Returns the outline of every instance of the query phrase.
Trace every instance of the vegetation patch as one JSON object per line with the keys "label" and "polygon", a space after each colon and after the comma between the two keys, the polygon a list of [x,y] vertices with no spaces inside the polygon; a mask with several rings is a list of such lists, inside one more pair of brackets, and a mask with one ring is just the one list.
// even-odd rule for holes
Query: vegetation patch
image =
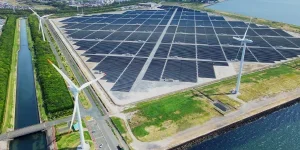
{"label": "vegetation patch", "polygon": [[51,50],[48,42],[42,40],[42,36],[38,29],[38,19],[33,15],[29,15],[29,22],[30,30],[33,42],[33,47],[35,56],[35,60],[34,62],[37,75],[37,80],[39,81],[42,93],[43,103],[44,101],[44,106],[47,116],[51,119],[66,116],[72,114],[73,105],[73,101],[71,96],[63,79],[59,73],[47,61],[47,59],[51,60],[55,63],[56,62],[55,57]]}
{"label": "vegetation patch", "polygon": [[11,72],[12,54],[13,50],[14,42],[15,33],[16,23],[16,17],[13,15],[7,15],[7,17],[5,25],[3,26],[2,33],[0,37],[0,86],[0,131],[1,131],[3,126],[2,126],[5,109],[6,101],[7,96],[8,92],[9,77]]}
{"label": "vegetation patch", "polygon": [[186,91],[188,92],[184,92],[166,96],[156,100],[138,103],[135,107],[124,111],[127,112],[134,112],[129,122],[131,128],[133,133],[139,140],[144,141],[150,141],[159,140],[185,129],[195,125],[200,124],[207,121],[213,117],[219,115],[219,114],[208,101],[205,97],[200,97],[196,94],[191,91]]}
{"label": "vegetation patch", "polygon": [[[248,101],[254,100],[262,97],[271,96],[279,93],[284,92],[295,89],[300,87],[300,60],[296,60],[288,63],[282,64],[275,67],[245,75],[242,77],[241,82],[240,91],[241,95],[238,96],[238,98],[247,102]],[[221,101],[226,97],[227,101],[234,102],[227,96],[229,93],[229,91],[235,88],[236,80],[235,78],[231,78],[233,79],[226,80],[213,84],[203,87],[196,89],[205,95],[213,99],[216,99]]]}
{"label": "vegetation patch", "polygon": [[20,40],[19,38],[20,34],[19,25],[19,21],[16,21],[16,27],[14,37],[14,43],[12,53],[12,59],[10,75],[8,85],[8,94],[6,99],[7,103],[5,109],[5,116],[3,124],[2,132],[6,132],[10,130],[13,130],[14,124],[15,109],[16,93],[16,82],[17,66],[17,62],[18,52],[20,45]]}
{"label": "vegetation patch", "polygon": [[[75,150],[80,143],[80,137],[79,132],[72,132],[70,133],[64,133],[57,135],[56,136],[56,141],[58,149],[71,150]],[[85,141],[88,142],[91,148],[91,150],[95,150],[95,147],[90,135],[88,131],[84,131],[84,133]]]}
{"label": "vegetation patch", "polygon": [[122,118],[115,117],[111,117],[112,123],[114,124],[118,131],[124,139],[128,145],[132,142],[132,139],[130,135],[127,130],[124,120],[120,119]]}

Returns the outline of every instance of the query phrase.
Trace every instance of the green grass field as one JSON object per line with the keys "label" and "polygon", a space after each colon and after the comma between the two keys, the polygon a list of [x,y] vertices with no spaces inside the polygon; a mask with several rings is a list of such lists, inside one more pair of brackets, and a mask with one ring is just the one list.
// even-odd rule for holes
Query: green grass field
{"label": "green grass field", "polygon": [[15,34],[14,41],[12,56],[11,70],[9,80],[8,91],[6,104],[5,113],[2,130],[2,132],[6,132],[10,129],[13,129],[14,125],[14,121],[15,117],[14,113],[15,111],[16,91],[16,87],[17,71],[17,66],[18,52],[20,45],[20,40],[19,19],[17,19],[16,24]]}
{"label": "green grass field", "polygon": [[[276,67],[265,70],[245,75],[242,77],[240,91],[241,95],[237,97],[245,102],[257,99],[261,97],[270,96],[283,92],[295,89],[300,87],[300,60],[296,60],[289,63],[280,65]],[[235,78],[228,80],[213,84],[203,87],[196,89],[213,98],[218,99],[218,96],[227,97],[226,95],[229,91],[235,87],[236,80]]]}
{"label": "green grass field", "polygon": [[[56,140],[58,149],[62,150],[76,150],[77,147],[80,143],[80,137],[78,132],[72,132],[70,133],[64,133],[56,136]],[[95,147],[89,134],[88,131],[84,131],[84,136],[87,143],[88,141],[91,147],[91,150],[95,150]]]}
{"label": "green grass field", "polygon": [[207,99],[198,97],[191,91],[180,93],[164,97],[156,100],[145,102],[140,103],[136,105],[136,107],[127,110],[124,112],[131,112],[138,111],[133,116],[129,123],[133,133],[139,140],[144,141],[150,141],[162,139],[173,134],[190,127],[194,125],[203,123],[215,116],[220,115],[207,101]]}
{"label": "green grass field", "polygon": [[132,139],[127,130],[126,127],[124,120],[120,119],[122,118],[115,117],[111,117],[111,119],[113,123],[116,127],[117,129],[120,133],[122,137],[123,137],[127,144],[130,144],[132,141]]}

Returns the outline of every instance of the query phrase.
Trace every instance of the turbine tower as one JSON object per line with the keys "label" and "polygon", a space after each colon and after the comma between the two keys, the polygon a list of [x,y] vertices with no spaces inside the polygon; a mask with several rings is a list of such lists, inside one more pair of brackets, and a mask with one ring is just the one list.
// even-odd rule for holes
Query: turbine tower
{"label": "turbine tower", "polygon": [[42,19],[51,15],[53,14],[47,15],[45,15],[41,17],[31,8],[29,7],[30,10],[38,17],[39,21],[39,31],[42,31],[43,41],[45,41],[45,37],[44,32],[42,25]]}
{"label": "turbine tower", "polygon": [[244,62],[245,53],[247,45],[245,44],[250,43],[254,42],[253,41],[245,38],[247,34],[248,30],[250,26],[251,20],[253,18],[251,18],[247,28],[244,35],[242,39],[238,37],[233,37],[233,39],[234,39],[241,42],[241,46],[243,46],[243,49],[241,58],[240,63],[240,67],[238,76],[236,86],[236,88],[234,92],[235,94],[239,94],[240,85],[242,73]]}
{"label": "turbine tower", "polygon": [[49,60],[48,60],[51,65],[57,70],[68,84],[69,89],[73,95],[74,99],[75,99],[74,104],[74,108],[71,123],[70,128],[70,130],[74,121],[75,115],[77,112],[77,119],[79,124],[80,142],[81,144],[76,148],[78,149],[87,150],[91,149],[90,148],[89,144],[85,143],[84,135],[81,118],[78,101],[78,96],[81,91],[81,90],[85,88],[93,83],[94,83],[101,78],[105,76],[105,73],[102,74],[101,77],[99,77],[89,82],[85,83],[79,87],[76,86],[62,71]]}

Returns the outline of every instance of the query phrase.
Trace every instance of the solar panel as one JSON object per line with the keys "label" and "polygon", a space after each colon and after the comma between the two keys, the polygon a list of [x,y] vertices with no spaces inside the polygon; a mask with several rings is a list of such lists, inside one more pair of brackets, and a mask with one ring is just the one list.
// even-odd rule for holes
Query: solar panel
{"label": "solar panel", "polygon": [[105,56],[91,55],[85,55],[85,57],[89,57],[90,58],[86,61],[89,62],[99,62],[105,58]]}
{"label": "solar panel", "polygon": [[69,36],[75,39],[81,39],[89,35],[90,34],[94,32],[92,31],[84,31],[83,30],[75,32],[70,35]]}
{"label": "solar panel", "polygon": [[118,24],[122,25],[127,23],[128,22],[132,20],[130,19],[119,19],[115,21],[110,24]]}
{"label": "solar panel", "polygon": [[[241,60],[242,48],[238,47],[227,47],[224,46],[222,47],[225,53],[227,60],[230,61]],[[244,60],[248,62],[257,62],[257,60],[256,59],[248,49],[246,49]]]}
{"label": "solar panel", "polygon": [[122,27],[117,30],[119,31],[135,31],[138,27],[139,29],[140,25],[126,25],[122,26]]}
{"label": "solar panel", "polygon": [[293,37],[291,35],[281,29],[271,29],[274,31],[278,34],[285,37]]}
{"label": "solar panel", "polygon": [[153,58],[151,62],[143,78],[143,80],[158,81],[160,81],[160,79],[165,63],[166,59],[157,59]]}
{"label": "solar panel", "polygon": [[187,45],[173,44],[170,52],[169,57],[178,58],[190,58],[195,59],[196,57],[196,49],[195,45]]}
{"label": "solar panel", "polygon": [[196,27],[196,33],[199,34],[215,34],[214,29],[211,27]]}
{"label": "solar panel", "polygon": [[209,17],[207,16],[195,16],[195,20],[198,21],[203,20],[204,21],[208,21],[209,19]]}
{"label": "solar panel", "polygon": [[211,21],[214,27],[230,27],[230,26],[227,21]]}
{"label": "solar panel", "polygon": [[157,26],[155,30],[153,31],[156,32],[163,32],[163,30],[167,27],[165,26]]}
{"label": "solar panel", "polygon": [[82,29],[92,24],[77,23],[79,24],[75,24],[72,26],[67,27],[67,29]]}
{"label": "solar panel", "polygon": [[114,32],[114,33],[107,37],[105,40],[124,40],[132,33],[128,32]]}
{"label": "solar panel", "polygon": [[146,59],[142,58],[134,58],[120,78],[116,83],[111,89],[111,91],[115,91],[128,92],[130,91],[135,81],[143,66],[146,61]]}
{"label": "solar panel", "polygon": [[219,45],[218,39],[217,39],[216,35],[196,35],[197,43],[197,44],[201,44],[214,45]]}
{"label": "solar panel", "polygon": [[300,53],[300,49],[277,49],[277,51],[278,51],[284,56],[287,58],[299,57]]}
{"label": "solar panel", "polygon": [[99,42],[97,41],[79,41],[74,44],[80,47],[76,49],[78,50],[86,50],[90,48],[97,43]]}
{"label": "solar panel", "polygon": [[288,40],[295,44],[299,47],[300,47],[300,38],[287,38],[287,40]]}
{"label": "solar panel", "polygon": [[229,23],[231,27],[235,27],[240,28],[238,27],[243,28],[247,28],[248,26],[248,25],[241,21],[228,21],[228,23]]}
{"label": "solar panel", "polygon": [[213,66],[213,62],[207,61],[198,61],[198,77],[205,78],[216,78]]}
{"label": "solar panel", "polygon": [[90,25],[84,28],[84,30],[99,30],[108,24],[93,24],[91,25]]}
{"label": "solar panel", "polygon": [[132,59],[131,57],[121,57],[107,56],[103,61],[96,66],[93,70],[98,70],[99,72],[103,72],[107,75],[102,78],[103,80],[107,80],[107,82],[112,82],[112,83],[116,82],[116,81]]}
{"label": "solar panel", "polygon": [[271,29],[253,29],[256,33],[262,36],[281,36],[275,32]]}
{"label": "solar panel", "polygon": [[233,45],[237,46],[241,45],[241,42],[234,39],[232,38],[236,36],[229,36],[225,35],[227,36],[223,35],[218,35],[218,37],[220,41],[221,44],[224,45]]}
{"label": "solar panel", "polygon": [[108,36],[114,32],[104,31],[97,31],[84,38],[85,39],[104,39]]}
{"label": "solar panel", "polygon": [[195,44],[195,34],[177,34],[176,33],[175,38],[173,42],[174,43],[186,43]]}
{"label": "solar panel", "polygon": [[92,49],[87,50],[84,54],[108,54],[120,44],[120,42],[104,41],[99,42],[97,45],[96,45],[91,48]]}
{"label": "solar panel", "polygon": [[156,52],[154,57],[162,58],[166,58],[168,55],[170,48],[171,44],[160,44]]}
{"label": "solar panel", "polygon": [[152,33],[150,37],[148,38],[147,42],[157,42],[159,38],[161,35],[161,33]]}
{"label": "solar panel", "polygon": [[112,54],[122,54],[120,55],[129,54],[134,55],[138,52],[141,47],[142,47],[143,43],[138,43],[128,42],[124,42],[120,44],[116,49],[112,51]]}
{"label": "solar panel", "polygon": [[[243,36],[245,34],[246,30],[246,28],[231,28],[238,34],[236,35],[240,35]],[[253,30],[249,28],[247,32],[247,36],[260,36],[258,34],[253,31]]]}
{"label": "solar panel", "polygon": [[209,16],[210,20],[215,21],[220,21],[225,20],[224,17],[220,16]]}
{"label": "solar panel", "polygon": [[167,60],[166,66],[162,78],[170,80],[170,79],[174,80],[178,80],[181,82],[197,82],[197,74],[196,65],[196,61],[180,60]]}
{"label": "solar panel", "polygon": [[236,35],[236,33],[231,29],[233,28],[214,28],[217,34],[222,35]]}
{"label": "solar panel", "polygon": [[144,24],[147,25],[157,25],[162,21],[159,19],[149,19],[145,21]]}
{"label": "solar panel", "polygon": [[106,26],[102,28],[100,29],[102,30],[113,31],[117,30],[123,26],[121,25],[113,25],[111,24]]}
{"label": "solar panel", "polygon": [[172,43],[174,35],[175,34],[165,34],[163,38],[162,43]]}
{"label": "solar panel", "polygon": [[152,33],[141,33],[135,32],[131,34],[126,40],[127,41],[146,41],[150,35]]}
{"label": "solar panel", "polygon": [[138,53],[137,56],[148,57],[152,51],[155,45],[154,43],[145,43]]}
{"label": "solar panel", "polygon": [[224,56],[223,52],[220,46],[208,46],[198,45],[197,48],[197,58],[200,59],[205,59],[215,61],[226,61],[225,57]]}
{"label": "solar panel", "polygon": [[196,26],[199,27],[211,27],[212,25],[213,24],[209,21],[196,21]]}
{"label": "solar panel", "polygon": [[286,39],[282,37],[263,37],[265,40],[273,46],[276,47],[283,47],[296,48],[300,48]]}
{"label": "solar panel", "polygon": [[156,26],[150,25],[142,25],[135,31],[149,32],[153,32],[155,30]]}
{"label": "solar panel", "polygon": [[177,33],[195,33],[195,27],[178,27],[177,29]]}
{"label": "solar panel", "polygon": [[266,63],[274,63],[276,61],[285,60],[285,58],[279,53],[275,50],[271,48],[249,48],[250,50],[255,56],[258,60],[259,62]]}
{"label": "solar panel", "polygon": [[[176,6],[162,6],[163,10],[143,10],[127,11],[122,14],[106,14],[72,17],[61,21],[63,25],[59,28],[64,28],[63,33],[74,42],[74,49],[80,50],[79,54],[86,57],[87,62],[99,63],[94,69],[108,74],[102,79],[114,83],[110,86],[112,91],[129,92],[134,84],[136,79],[144,65],[147,59],[152,59],[148,67],[142,80],[155,81],[167,81],[176,80],[180,82],[197,82],[198,77],[205,78],[217,78],[213,66],[229,66],[227,61],[236,61],[240,59],[241,53],[240,42],[233,39],[233,37],[242,37],[246,30],[248,24],[242,21],[227,21],[221,16],[208,16],[207,12],[196,11],[189,9]],[[291,35],[283,30],[279,29],[273,29],[266,26],[257,25],[252,23],[247,33],[247,39],[253,40],[253,43],[248,43],[245,57],[245,61],[250,62],[272,63],[290,58],[297,57],[300,55],[300,38],[295,38]],[[155,46],[158,46],[153,58],[148,58],[152,53]],[[165,29],[166,31],[163,36],[161,43],[157,43]],[[168,22],[170,22],[170,26],[166,29]],[[174,16],[175,9],[177,9]]]}

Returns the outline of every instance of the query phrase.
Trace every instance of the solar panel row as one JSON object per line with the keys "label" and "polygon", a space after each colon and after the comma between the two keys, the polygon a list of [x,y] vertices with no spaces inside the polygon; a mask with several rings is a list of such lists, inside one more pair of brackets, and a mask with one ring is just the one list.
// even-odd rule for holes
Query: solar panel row
{"label": "solar panel row", "polygon": [[[111,89],[113,91],[129,92],[134,84],[136,79],[157,42],[163,31],[167,28],[166,33],[163,37],[162,42],[159,46],[142,80],[156,81],[167,80],[165,81],[174,80],[181,82],[197,82],[197,78],[216,78],[214,66],[228,66],[227,61],[239,60],[241,56],[240,42],[234,40],[233,37],[242,36],[246,30],[248,24],[240,21],[227,21],[221,16],[212,16],[204,12],[178,7],[161,6],[164,10],[154,10],[150,11],[144,10],[128,11],[122,14],[106,14],[77,17],[72,17],[62,21],[65,25],[63,27],[67,35],[76,42],[77,50],[85,50],[83,55],[89,58],[86,62],[91,62],[98,63],[94,70],[105,72],[107,75],[102,79],[110,82],[115,83]],[[260,26],[255,24],[251,24],[246,37],[254,42],[248,44],[249,47],[246,52],[245,61],[254,62],[271,63],[300,55],[300,38],[294,38],[286,32],[280,29],[272,29],[266,26]],[[174,15],[169,27],[167,25],[173,14]]]}

